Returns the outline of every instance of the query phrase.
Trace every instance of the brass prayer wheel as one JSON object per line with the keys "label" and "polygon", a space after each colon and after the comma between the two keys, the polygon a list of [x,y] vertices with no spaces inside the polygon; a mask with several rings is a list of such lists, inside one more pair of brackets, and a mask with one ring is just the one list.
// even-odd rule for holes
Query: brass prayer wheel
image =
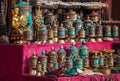
{"label": "brass prayer wheel", "polygon": [[84,67],[85,68],[89,68],[90,67],[90,63],[88,62],[90,62],[88,58],[85,58],[84,61],[84,65],[83,63]]}
{"label": "brass prayer wheel", "polygon": [[32,68],[36,68],[37,62],[37,56],[35,52],[34,52],[30,58],[30,67]]}
{"label": "brass prayer wheel", "polygon": [[45,24],[49,24],[52,25],[55,20],[55,18],[54,14],[50,12],[51,13],[46,14],[45,19]]}
{"label": "brass prayer wheel", "polygon": [[66,59],[65,60],[66,56],[66,52],[63,48],[63,46],[60,46],[60,49],[58,51],[58,59],[59,67],[63,67],[64,65],[64,63]]}

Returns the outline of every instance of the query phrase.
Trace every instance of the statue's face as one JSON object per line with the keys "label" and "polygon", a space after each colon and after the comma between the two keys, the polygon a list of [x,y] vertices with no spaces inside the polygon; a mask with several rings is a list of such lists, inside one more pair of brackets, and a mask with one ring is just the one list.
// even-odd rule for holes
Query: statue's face
{"label": "statue's face", "polygon": [[14,15],[18,15],[19,13],[19,8],[15,8],[13,9]]}

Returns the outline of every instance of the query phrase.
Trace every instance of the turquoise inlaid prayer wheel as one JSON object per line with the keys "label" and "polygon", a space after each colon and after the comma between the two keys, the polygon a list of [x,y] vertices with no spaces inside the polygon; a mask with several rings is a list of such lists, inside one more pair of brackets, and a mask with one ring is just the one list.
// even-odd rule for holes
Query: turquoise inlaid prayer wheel
{"label": "turquoise inlaid prayer wheel", "polygon": [[63,22],[63,27],[67,29],[70,27],[71,23],[70,21],[63,21],[62,24]]}
{"label": "turquoise inlaid prayer wheel", "polygon": [[96,52],[95,55],[93,55],[91,59],[92,61],[92,67],[99,67],[99,58]]}
{"label": "turquoise inlaid prayer wheel", "polygon": [[20,0],[17,4],[18,7],[22,7],[22,6],[27,4],[27,2],[23,1]]}
{"label": "turquoise inlaid prayer wheel", "polygon": [[52,47],[50,53],[49,51],[48,62],[57,63],[58,57],[58,55],[54,48],[55,47]]}
{"label": "turquoise inlaid prayer wheel", "polygon": [[71,45],[69,49],[70,53],[68,54],[73,55],[76,57],[79,55],[79,51],[77,47],[76,48],[75,43],[72,43],[72,47]]}
{"label": "turquoise inlaid prayer wheel", "polygon": [[89,17],[88,15],[87,20],[85,20],[83,25],[86,32],[86,35],[89,35],[89,29],[92,24],[92,22]]}
{"label": "turquoise inlaid prayer wheel", "polygon": [[19,7],[20,11],[20,16],[25,15],[27,18],[27,22],[26,26],[32,27],[33,25],[32,10],[32,6],[28,4],[23,4],[23,5]]}
{"label": "turquoise inlaid prayer wheel", "polygon": [[47,64],[47,58],[45,50],[42,50],[42,54],[39,58],[38,61],[39,59],[42,65]]}
{"label": "turquoise inlaid prayer wheel", "polygon": [[65,66],[64,65],[65,60],[66,61],[65,57],[66,59],[66,52],[63,48],[63,46],[61,46],[57,53],[58,53],[58,61],[59,67]]}
{"label": "turquoise inlaid prayer wheel", "polygon": [[20,6],[20,13],[26,13],[24,12],[32,13],[32,6],[28,4],[27,4]]}
{"label": "turquoise inlaid prayer wheel", "polygon": [[52,47],[50,53],[49,51],[48,59],[48,63],[49,67],[48,65],[49,71],[51,69],[55,70],[53,69],[58,69],[58,55],[54,48],[55,47]]}
{"label": "turquoise inlaid prayer wheel", "polygon": [[78,35],[80,30],[81,30],[83,26],[81,25],[83,25],[83,21],[79,19],[74,22],[76,35]]}
{"label": "turquoise inlaid prayer wheel", "polygon": [[103,36],[103,26],[99,24],[99,25],[96,26],[96,31],[95,34],[96,32],[96,36],[101,37]]}
{"label": "turquoise inlaid prayer wheel", "polygon": [[47,28],[43,28],[41,30],[40,28],[40,33],[39,37],[40,35],[40,40],[45,41],[49,40],[48,39],[48,32]]}
{"label": "turquoise inlaid prayer wheel", "polygon": [[95,37],[95,26],[93,25],[91,25],[89,29],[89,36],[91,37]]}
{"label": "turquoise inlaid prayer wheel", "polygon": [[42,50],[42,54],[38,59],[40,62],[42,66],[40,67],[42,67],[42,71],[47,71],[47,58],[45,50]]}
{"label": "turquoise inlaid prayer wheel", "polygon": [[104,36],[106,37],[110,37],[111,35],[111,26],[109,25],[107,25],[103,28],[104,32]]}
{"label": "turquoise inlaid prayer wheel", "polygon": [[58,65],[59,67],[58,63],[55,63],[54,65],[54,69],[58,69],[59,68]]}
{"label": "turquoise inlaid prayer wheel", "polygon": [[101,53],[103,52],[100,52],[99,59],[99,64],[100,66],[104,66],[105,62],[105,59],[103,54]]}
{"label": "turquoise inlaid prayer wheel", "polygon": [[79,31],[78,36],[78,38],[81,39],[85,38],[86,34],[84,33],[86,33],[84,29],[83,28]]}
{"label": "turquoise inlaid prayer wheel", "polygon": [[78,57],[75,61],[75,67],[76,65],[79,69],[83,69],[83,59],[79,58]]}
{"label": "turquoise inlaid prayer wheel", "polygon": [[111,31],[112,29],[112,36],[114,37],[118,37],[119,35],[119,30],[118,26],[114,25],[114,27],[113,25]]}
{"label": "turquoise inlaid prayer wheel", "polygon": [[31,29],[26,30],[24,32],[24,36],[25,40],[30,41],[34,40],[33,39],[33,30]]}
{"label": "turquoise inlaid prayer wheel", "polygon": [[73,68],[73,62],[69,57],[66,59],[65,66],[67,69]]}
{"label": "turquoise inlaid prayer wheel", "polygon": [[87,46],[84,44],[86,43],[84,39],[82,42],[82,46],[80,46],[79,54],[82,59],[89,58],[89,50]]}
{"label": "turquoise inlaid prayer wheel", "polygon": [[75,28],[73,27],[69,27],[68,30],[68,37],[71,38],[75,38],[76,36],[75,32]]}
{"label": "turquoise inlaid prayer wheel", "polygon": [[58,38],[62,38],[61,39],[65,38],[65,34],[66,36],[65,32],[65,28],[63,26],[62,24],[62,26],[58,28]]}

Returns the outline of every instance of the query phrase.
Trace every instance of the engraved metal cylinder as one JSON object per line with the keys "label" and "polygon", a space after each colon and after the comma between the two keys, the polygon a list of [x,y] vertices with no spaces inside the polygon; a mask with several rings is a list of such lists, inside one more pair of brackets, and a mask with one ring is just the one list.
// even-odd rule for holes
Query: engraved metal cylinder
{"label": "engraved metal cylinder", "polygon": [[61,27],[59,27],[58,30],[58,38],[65,38],[65,28]]}
{"label": "engraved metal cylinder", "polygon": [[76,36],[75,32],[75,28],[71,27],[69,27],[68,32],[68,37],[71,38],[75,38]]}
{"label": "engraved metal cylinder", "polygon": [[48,39],[48,31],[45,27],[45,29],[40,29],[40,34],[39,37],[40,35],[40,40],[47,41]]}
{"label": "engraved metal cylinder", "polygon": [[109,67],[114,67],[114,59],[112,55],[110,55],[110,57],[108,59],[108,63]]}
{"label": "engraved metal cylinder", "polygon": [[119,30],[118,26],[114,25],[114,27],[113,25],[111,31],[112,29],[112,36],[114,37],[118,37],[119,35]]}
{"label": "engraved metal cylinder", "polygon": [[103,30],[104,30],[104,36],[106,37],[110,37],[111,35],[111,26],[107,25],[106,25]]}
{"label": "engraved metal cylinder", "polygon": [[33,30],[31,29],[26,30],[24,32],[24,36],[25,40],[32,41],[33,39]]}
{"label": "engraved metal cylinder", "polygon": [[91,31],[89,33],[90,37],[95,37],[95,27],[93,26],[91,26],[89,30]]}
{"label": "engraved metal cylinder", "polygon": [[101,54],[99,57],[99,64],[100,66],[104,66],[105,62],[104,56]]}
{"label": "engraved metal cylinder", "polygon": [[58,61],[59,67],[65,66],[64,65],[64,63],[66,59],[65,60],[66,55],[66,51],[62,49],[58,50]]}
{"label": "engraved metal cylinder", "polygon": [[73,66],[73,61],[69,59],[67,59],[65,63],[65,67],[68,69],[72,68]]}
{"label": "engraved metal cylinder", "polygon": [[36,68],[37,62],[37,55],[36,57],[35,52],[30,58],[30,68]]}
{"label": "engraved metal cylinder", "polygon": [[86,58],[84,60],[84,68],[89,68],[90,65],[89,60],[90,59]]}
{"label": "engraved metal cylinder", "polygon": [[96,25],[96,33],[95,31],[96,35],[96,36],[101,37],[103,36],[103,29],[102,25],[98,25],[97,27]]}
{"label": "engraved metal cylinder", "polygon": [[99,67],[99,57],[97,55],[93,55],[92,60],[92,67]]}
{"label": "engraved metal cylinder", "polygon": [[79,35],[79,38],[85,38],[85,34],[86,36],[85,31],[86,30],[82,29],[79,31],[78,37]]}

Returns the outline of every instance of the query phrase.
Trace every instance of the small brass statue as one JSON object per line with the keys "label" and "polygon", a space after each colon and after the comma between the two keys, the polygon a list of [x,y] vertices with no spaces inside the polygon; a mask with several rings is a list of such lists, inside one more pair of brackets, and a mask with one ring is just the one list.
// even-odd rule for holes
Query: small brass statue
{"label": "small brass statue", "polygon": [[53,44],[54,42],[53,37],[54,39],[54,32],[52,27],[50,25],[48,28],[48,42],[49,44]]}
{"label": "small brass statue", "polygon": [[40,32],[40,30],[42,26],[41,22],[43,18],[42,16],[42,12],[40,8],[40,6],[37,11],[36,9],[35,22],[35,23],[37,26],[36,30],[37,34],[37,41],[39,44],[40,40],[40,36],[39,38]]}

